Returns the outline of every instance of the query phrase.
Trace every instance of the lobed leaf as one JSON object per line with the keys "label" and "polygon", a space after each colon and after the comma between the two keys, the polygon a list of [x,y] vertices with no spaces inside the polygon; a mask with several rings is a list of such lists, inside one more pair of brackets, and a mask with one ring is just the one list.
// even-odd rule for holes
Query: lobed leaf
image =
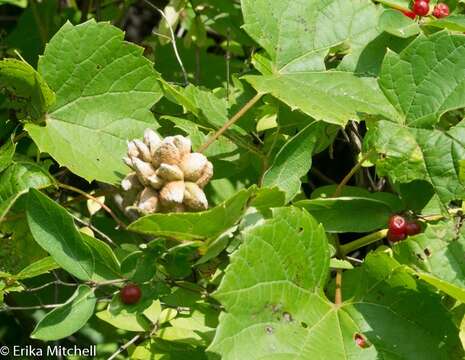
{"label": "lobed leaf", "polygon": [[39,62],[39,72],[56,94],[56,102],[47,115],[45,127],[32,124],[26,125],[26,129],[41,151],[49,153],[60,165],[68,167],[71,171],[89,181],[96,180],[116,184],[127,172],[127,168],[121,160],[126,151],[126,140],[138,137],[145,129],[154,125],[154,118],[149,108],[159,100],[162,95],[153,66],[142,54],[143,49],[135,45],[123,41],[124,34],[121,30],[107,23],[100,23],[90,20],[77,26],[67,23],[52,38]]}

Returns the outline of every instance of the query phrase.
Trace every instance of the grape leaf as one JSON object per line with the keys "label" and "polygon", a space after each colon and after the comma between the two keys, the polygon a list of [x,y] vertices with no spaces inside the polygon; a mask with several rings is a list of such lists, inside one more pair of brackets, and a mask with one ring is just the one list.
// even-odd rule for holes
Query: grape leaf
{"label": "grape leaf", "polygon": [[465,120],[461,122],[447,131],[436,129],[421,129],[386,121],[379,121],[371,126],[365,140],[368,147],[373,148],[380,154],[376,162],[377,170],[380,175],[387,175],[396,182],[405,183],[415,180],[426,180],[431,184],[440,201],[444,204],[456,199],[462,199],[465,195],[465,185],[460,178],[460,165],[465,157]]}
{"label": "grape leaf", "polygon": [[4,59],[0,61],[0,90],[7,95],[9,106],[15,109],[22,110],[21,115],[32,120],[40,120],[46,112],[55,101],[55,95],[44,80],[35,69],[25,62],[14,59]]}
{"label": "grape leaf", "polygon": [[362,0],[347,1],[343,0],[287,0],[281,1],[259,0],[243,0],[241,4],[245,23],[244,28],[269,54],[274,64],[275,70],[281,73],[290,73],[316,70],[321,71],[325,69],[324,59],[329,49],[348,41],[351,48],[352,57],[356,57],[364,46],[378,35],[377,25],[380,14],[382,10],[370,1]]}
{"label": "grape leaf", "polygon": [[256,76],[247,76],[243,77],[259,92],[270,93],[294,109],[299,109],[316,119],[339,125],[344,125],[348,119],[360,119],[368,115],[386,118],[396,118],[396,113],[381,92],[375,79],[359,77],[349,72],[335,71],[315,72],[303,72],[288,74],[279,74]]}
{"label": "grape leaf", "polygon": [[427,128],[436,124],[441,116],[447,111],[465,107],[465,84],[462,80],[465,76],[465,36],[449,34],[446,30],[429,36],[421,35],[399,54],[389,51],[385,57],[380,76],[380,85],[385,94],[400,114],[402,122],[410,126]]}
{"label": "grape leaf", "polygon": [[363,48],[380,34],[377,25],[382,9],[367,0],[346,1],[342,0],[302,0],[273,1],[265,0],[243,0],[242,5],[246,31],[266,50],[271,59],[273,74],[244,77],[260,93],[270,93],[288,105],[293,109],[297,108],[316,119],[340,125],[344,125],[348,119],[359,119],[367,114],[377,116],[392,118],[396,116],[391,106],[381,92],[375,79],[358,77],[349,72],[335,71],[326,71],[325,58],[331,48],[344,44],[350,46],[350,55],[346,55],[339,67],[346,71],[354,71],[357,67],[357,60]]}
{"label": "grape leaf", "polygon": [[439,289],[465,303],[465,259],[463,255],[465,244],[465,232],[463,228],[457,229],[455,222],[451,220],[432,225],[428,225],[424,233],[409,238],[393,247],[394,253],[394,257],[401,263],[410,266],[421,278]]}
{"label": "grape leaf", "polygon": [[431,20],[426,23],[427,26],[431,26],[439,28],[446,29],[453,31],[465,32],[465,16],[462,14],[452,14],[444,18]]}
{"label": "grape leaf", "polygon": [[153,214],[142,217],[131,224],[128,229],[132,231],[158,236],[164,236],[174,238],[180,240],[197,240],[215,237],[234,225],[244,213],[247,202],[249,199],[253,190],[241,190],[228,200],[213,208],[202,212],[192,213],[181,213]]}
{"label": "grape leaf", "polygon": [[76,26],[66,23],[51,40],[39,62],[39,72],[56,94],[56,102],[47,115],[45,127],[32,124],[26,125],[26,129],[41,151],[49,153],[60,164],[67,167],[74,173],[89,181],[98,180],[115,184],[127,172],[127,168],[121,160],[126,150],[126,141],[140,136],[145,128],[153,126],[154,119],[149,108],[159,100],[162,95],[152,64],[142,55],[143,49],[135,45],[123,41],[124,33],[120,30],[107,23],[97,23],[92,20]]}
{"label": "grape leaf", "polygon": [[297,201],[294,205],[305,209],[321,223],[325,226],[326,231],[339,233],[348,232],[367,232],[386,227],[388,218],[396,209],[391,208],[391,204],[374,197],[343,196],[335,198],[323,198]]}
{"label": "grape leaf", "polygon": [[64,305],[53,310],[46,315],[37,325],[31,335],[31,338],[48,341],[61,339],[70,336],[84,326],[93,314],[96,302],[96,298],[93,289],[85,285],[80,285],[73,295]]}
{"label": "grape leaf", "polygon": [[[389,358],[394,354],[402,359],[418,359],[433,358],[437,359],[460,358],[463,354],[456,325],[441,303],[441,297],[427,287],[419,283],[394,260],[382,253],[369,255],[361,267],[344,272],[343,293],[348,300],[339,306],[334,306],[325,296],[322,290],[329,271],[329,249],[323,227],[303,210],[290,207],[275,210],[274,217],[246,232],[241,247],[233,254],[220,287],[214,295],[224,306],[226,312],[221,314],[219,327],[209,350],[219,354],[226,360],[239,358],[292,360],[307,359],[372,359]],[[358,347],[354,339],[356,334],[361,334],[368,339],[369,346],[365,349]],[[409,342],[398,341],[408,337]]]}

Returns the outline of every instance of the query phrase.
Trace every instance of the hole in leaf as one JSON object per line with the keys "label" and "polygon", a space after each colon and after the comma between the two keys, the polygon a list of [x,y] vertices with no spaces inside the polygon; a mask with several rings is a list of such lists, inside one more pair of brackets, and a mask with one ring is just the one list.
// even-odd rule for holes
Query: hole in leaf
{"label": "hole in leaf", "polygon": [[284,312],[283,315],[283,320],[287,322],[289,322],[293,321],[292,315],[290,313],[286,312]]}
{"label": "hole in leaf", "polygon": [[424,251],[425,255],[429,257],[431,256],[431,251],[427,248],[425,248]]}
{"label": "hole in leaf", "polygon": [[270,335],[273,334],[273,330],[274,330],[272,326],[266,326],[265,328],[265,332]]}
{"label": "hole in leaf", "polygon": [[354,336],[354,340],[357,346],[363,349],[368,348],[370,345],[367,340],[362,334],[356,333]]}
{"label": "hole in leaf", "polygon": [[301,326],[304,328],[308,328],[308,326],[305,322],[301,322]]}
{"label": "hole in leaf", "polygon": [[420,260],[424,260],[423,256],[420,254],[416,254],[417,258]]}

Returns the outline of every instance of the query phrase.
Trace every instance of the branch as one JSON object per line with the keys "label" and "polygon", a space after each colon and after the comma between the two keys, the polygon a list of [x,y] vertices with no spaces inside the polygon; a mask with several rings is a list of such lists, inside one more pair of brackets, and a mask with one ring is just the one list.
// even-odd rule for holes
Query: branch
{"label": "branch", "polygon": [[130,340],[123,345],[114,353],[108,358],[108,360],[112,360],[114,359],[120,354],[128,348],[142,337],[142,334],[139,334],[135,336]]}
{"label": "branch", "polygon": [[339,307],[342,303],[342,270],[340,269],[338,269],[336,273],[335,286],[335,305]]}
{"label": "branch", "polygon": [[125,224],[115,215],[111,209],[99,200],[93,196],[78,188],[65,184],[58,182],[57,181],[57,185],[61,188],[75,192],[80,194],[94,201],[102,207],[117,223],[120,227],[124,229],[126,228],[126,224]]}
{"label": "branch", "polygon": [[202,145],[200,147],[196,152],[202,153],[217,139],[230,127],[236,122],[251,108],[257,103],[264,94],[262,93],[258,93],[250,100],[234,115],[217,131]]}
{"label": "branch", "polygon": [[149,1],[148,0],[144,0],[144,2],[157,11],[165,20],[169,28],[171,37],[171,41],[175,55],[176,58],[181,68],[181,70],[183,74],[185,85],[189,84],[188,76],[176,46],[176,40],[173,29],[168,19],[163,11]]}
{"label": "branch", "polygon": [[351,242],[343,245],[341,245],[341,251],[344,255],[352,252],[360,248],[361,248],[378,241],[386,237],[388,229],[383,229],[376,232],[367,235]]}
{"label": "branch", "polygon": [[371,154],[371,152],[367,152],[357,163],[342,180],[337,187],[333,196],[334,197],[338,197],[340,196],[344,186],[345,186],[352,177],[362,166],[362,165],[368,158]]}

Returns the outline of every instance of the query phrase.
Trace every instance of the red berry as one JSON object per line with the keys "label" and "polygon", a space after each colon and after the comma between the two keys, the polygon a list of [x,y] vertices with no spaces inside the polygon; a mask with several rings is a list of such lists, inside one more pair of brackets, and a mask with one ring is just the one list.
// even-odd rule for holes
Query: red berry
{"label": "red berry", "polygon": [[417,221],[408,221],[406,227],[406,234],[409,235],[415,235],[420,233],[421,231],[421,224]]}
{"label": "red berry", "polygon": [[140,299],[142,294],[141,290],[138,285],[134,284],[129,284],[125,286],[120,290],[120,295],[121,301],[125,304],[129,305],[137,303]]}
{"label": "red berry", "polygon": [[395,243],[401,241],[405,239],[407,235],[406,233],[402,233],[398,234],[393,232],[390,230],[388,230],[387,237],[387,238],[390,242]]}
{"label": "red berry", "polygon": [[407,223],[404,217],[403,217],[399,215],[392,215],[389,219],[388,225],[389,231],[396,235],[405,234],[406,234],[406,227]]}
{"label": "red berry", "polygon": [[429,5],[427,1],[423,0],[416,0],[413,5],[412,9],[415,14],[419,16],[424,16],[428,14],[429,10]]}
{"label": "red berry", "polygon": [[356,345],[360,347],[361,348],[368,348],[369,346],[369,345],[365,338],[360,334],[355,334],[354,340],[355,340]]}
{"label": "red berry", "polygon": [[402,11],[403,14],[408,17],[412,19],[415,19],[416,16],[414,12],[410,11]]}
{"label": "red berry", "polygon": [[442,3],[438,3],[434,8],[433,12],[433,16],[437,18],[443,18],[448,16],[449,14],[449,8],[447,4]]}

